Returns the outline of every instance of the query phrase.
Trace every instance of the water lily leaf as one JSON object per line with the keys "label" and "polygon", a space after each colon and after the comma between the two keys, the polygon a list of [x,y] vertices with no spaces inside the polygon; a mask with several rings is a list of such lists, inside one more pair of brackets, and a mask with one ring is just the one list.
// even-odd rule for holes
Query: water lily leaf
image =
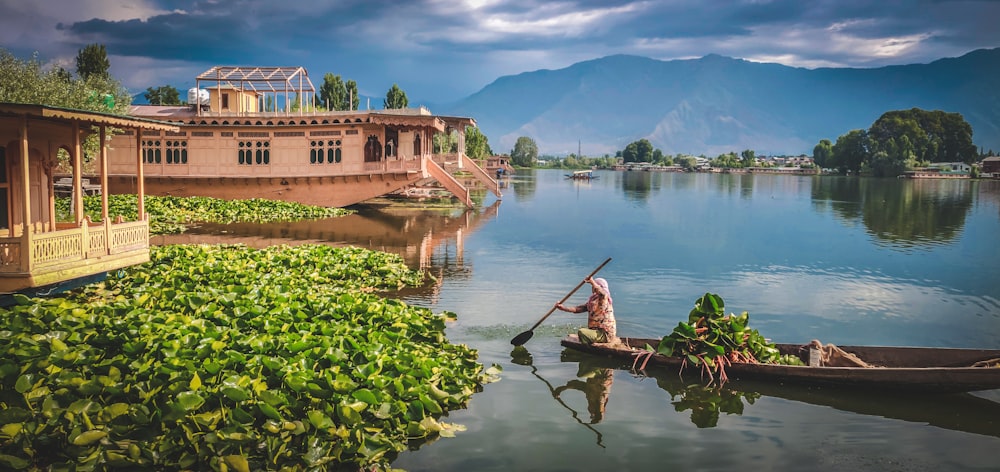
{"label": "water lily leaf", "polygon": [[318,429],[324,429],[329,428],[335,426],[334,421],[321,411],[317,410],[311,410],[307,412],[307,417],[309,421],[312,425]]}
{"label": "water lily leaf", "polygon": [[223,457],[223,460],[228,467],[233,470],[237,472],[249,472],[250,470],[249,463],[245,456],[239,455],[228,455]]}
{"label": "water lily leaf", "polygon": [[187,391],[176,394],[176,398],[178,404],[182,407],[184,411],[188,412],[199,409],[205,402],[205,399],[195,392]]}
{"label": "water lily leaf", "polygon": [[245,389],[234,387],[223,387],[221,390],[225,396],[234,401],[244,401],[250,398],[249,393]]}
{"label": "water lily leaf", "polygon": [[362,388],[352,392],[352,396],[358,400],[370,405],[378,403],[378,401],[375,395],[371,390]]}
{"label": "water lily leaf", "polygon": [[279,421],[284,421],[284,420],[280,413],[272,406],[266,403],[262,403],[258,402],[257,405],[261,412],[266,416],[272,419]]}
{"label": "water lily leaf", "polygon": [[[16,456],[4,454],[0,454],[0,465],[13,470],[19,470],[26,469],[32,464],[29,460]],[[15,297],[19,296],[24,297],[23,295],[15,294]]]}
{"label": "water lily leaf", "polygon": [[193,375],[191,380],[189,384],[189,390],[195,391],[201,388],[202,384],[200,377],[196,371]]}
{"label": "water lily leaf", "polygon": [[88,430],[78,435],[72,439],[71,444],[78,446],[86,446],[105,438],[109,434],[105,431],[99,430]]}

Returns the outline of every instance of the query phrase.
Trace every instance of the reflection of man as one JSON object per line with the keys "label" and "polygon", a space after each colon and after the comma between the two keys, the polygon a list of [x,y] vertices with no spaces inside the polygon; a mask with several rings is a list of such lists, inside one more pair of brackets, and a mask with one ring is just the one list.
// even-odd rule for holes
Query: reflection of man
{"label": "reflection of man", "polygon": [[587,402],[592,424],[600,423],[603,418],[608,400],[611,386],[612,386],[614,369],[587,365],[587,362],[581,362],[577,377],[585,378],[585,382],[578,379],[569,380],[566,385],[558,387],[552,392],[556,398],[567,389],[572,389],[584,392]]}

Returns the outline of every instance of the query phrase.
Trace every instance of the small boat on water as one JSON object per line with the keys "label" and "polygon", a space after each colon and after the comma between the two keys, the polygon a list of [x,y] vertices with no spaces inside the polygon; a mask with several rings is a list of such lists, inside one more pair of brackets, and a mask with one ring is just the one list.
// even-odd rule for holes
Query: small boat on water
{"label": "small boat on water", "polygon": [[574,180],[590,180],[598,178],[594,175],[592,170],[581,170],[579,171],[575,171],[571,174],[567,174],[565,177]]}
{"label": "small boat on water", "polygon": [[[945,393],[954,393],[1000,389],[1000,349],[975,349],[861,346],[837,346],[840,350],[863,360],[874,367],[834,367],[821,365],[822,353],[811,344],[776,344],[782,355],[798,356],[805,366],[776,364],[744,363],[733,362],[724,368],[729,379],[803,383],[843,388],[897,390]],[[646,346],[658,346],[660,339],[621,338],[622,343],[585,345],[573,334],[560,341],[563,347],[583,352],[621,358],[631,364],[635,362],[683,370],[690,375],[701,375],[700,367],[685,364],[683,358],[666,356],[646,350]]]}

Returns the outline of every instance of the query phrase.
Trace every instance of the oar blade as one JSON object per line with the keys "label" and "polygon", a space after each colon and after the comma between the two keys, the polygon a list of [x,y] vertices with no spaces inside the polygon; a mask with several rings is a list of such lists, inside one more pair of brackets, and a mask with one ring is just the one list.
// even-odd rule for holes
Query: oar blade
{"label": "oar blade", "polygon": [[521,333],[516,336],[511,340],[511,344],[515,346],[520,346],[526,343],[533,335],[533,331],[529,330]]}

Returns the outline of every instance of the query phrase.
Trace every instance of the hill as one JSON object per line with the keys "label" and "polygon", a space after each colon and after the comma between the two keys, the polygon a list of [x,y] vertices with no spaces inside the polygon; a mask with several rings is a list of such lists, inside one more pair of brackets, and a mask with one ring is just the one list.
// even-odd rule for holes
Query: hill
{"label": "hill", "polygon": [[560,70],[541,70],[502,77],[472,95],[440,109],[441,114],[474,117],[496,152],[510,152],[518,136],[529,136],[537,142],[540,153],[558,155],[577,152],[578,144],[586,156],[610,154],[643,137],[668,154],[704,154],[711,157],[725,152],[752,149],[759,154],[809,154],[821,138],[833,140],[850,130],[868,127],[885,111],[914,108],[961,113],[973,128],[975,145],[1000,151],[1000,48],[970,52],[962,57],[942,59],[929,63],[866,69],[848,68],[805,69],[711,55],[699,59],[663,61],[642,57],[619,55],[581,62]]}

